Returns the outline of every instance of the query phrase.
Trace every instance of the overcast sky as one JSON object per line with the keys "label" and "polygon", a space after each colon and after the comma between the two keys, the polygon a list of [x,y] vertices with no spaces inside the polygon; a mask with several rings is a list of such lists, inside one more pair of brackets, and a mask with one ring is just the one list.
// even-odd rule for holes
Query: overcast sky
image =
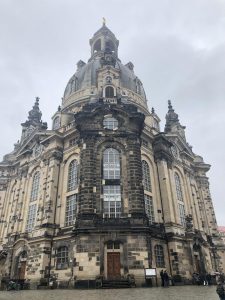
{"label": "overcast sky", "polygon": [[1,116],[0,120],[1,138],[0,157],[9,152],[13,149],[13,144],[20,138],[21,130],[20,124],[27,119],[27,115],[33,104],[36,96],[40,96],[40,105],[43,115],[43,121],[47,121],[51,128],[51,117],[56,110],[61,101],[66,84],[75,71],[77,62],[81,59],[85,61],[90,57],[89,40],[102,24],[102,17],[106,18],[107,25],[114,33],[120,42],[119,49],[119,56],[123,63],[133,62],[136,74],[143,82],[147,96],[149,108],[154,107],[161,120],[161,129],[164,128],[165,115],[167,111],[167,100],[171,99],[174,107],[179,116],[181,124],[186,126],[187,141],[192,145],[195,153],[203,156],[204,160],[212,166],[209,174],[212,194],[219,226],[225,224],[225,102],[225,0],[139,0],[103,0],[0,0],[0,106]]}

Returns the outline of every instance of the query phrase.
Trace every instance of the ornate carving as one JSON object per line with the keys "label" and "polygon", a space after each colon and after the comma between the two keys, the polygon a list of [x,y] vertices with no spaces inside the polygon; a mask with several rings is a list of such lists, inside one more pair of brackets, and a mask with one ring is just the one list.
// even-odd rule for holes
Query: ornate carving
{"label": "ornate carving", "polygon": [[188,232],[193,231],[193,219],[191,214],[190,214],[185,217],[186,225],[186,231]]}

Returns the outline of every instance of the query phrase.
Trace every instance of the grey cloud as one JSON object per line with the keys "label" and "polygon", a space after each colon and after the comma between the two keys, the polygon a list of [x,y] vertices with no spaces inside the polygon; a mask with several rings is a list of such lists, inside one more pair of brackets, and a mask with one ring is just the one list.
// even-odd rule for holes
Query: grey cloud
{"label": "grey cloud", "polygon": [[223,182],[225,182],[225,173],[223,164],[225,160],[224,139],[225,119],[223,115],[225,110],[224,91],[225,67],[225,38],[224,34],[225,24],[224,14],[225,6],[224,1],[216,0],[183,1],[177,0],[167,0],[155,1],[143,0],[139,3],[133,0],[114,0],[106,2],[102,0],[91,1],[71,0],[47,0],[43,1],[27,0],[2,0],[0,6],[0,34],[1,38],[0,57],[0,106],[1,114],[0,125],[2,129],[1,134],[1,141],[0,156],[10,152],[21,133],[20,123],[24,121],[33,104],[35,96],[39,96],[41,109],[43,113],[43,120],[51,124],[51,117],[60,103],[66,84],[70,77],[75,72],[76,62],[80,59],[87,61],[90,55],[89,40],[93,34],[101,25],[101,18],[106,16],[107,24],[115,34],[120,41],[119,56],[124,63],[131,61],[135,64],[135,72],[143,82],[149,101],[149,107],[154,106],[162,121],[161,127],[163,128],[165,115],[167,110],[167,100],[171,98],[176,111],[179,115],[181,123],[187,126],[186,132],[188,141],[193,147],[194,152],[203,156],[206,162],[213,165],[209,173],[212,193],[215,205],[218,223],[224,224],[224,214],[225,210]]}

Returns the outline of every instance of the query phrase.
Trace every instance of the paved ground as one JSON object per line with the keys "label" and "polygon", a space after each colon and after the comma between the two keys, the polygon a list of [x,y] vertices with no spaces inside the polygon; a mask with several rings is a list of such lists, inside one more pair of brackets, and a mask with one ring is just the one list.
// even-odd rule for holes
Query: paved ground
{"label": "paved ground", "polygon": [[144,288],[122,289],[89,290],[39,290],[17,291],[10,292],[4,291],[0,291],[0,300],[135,300],[139,299],[144,300],[220,300],[216,293],[216,287],[214,286],[207,287],[201,286],[183,286],[181,287],[157,288]]}

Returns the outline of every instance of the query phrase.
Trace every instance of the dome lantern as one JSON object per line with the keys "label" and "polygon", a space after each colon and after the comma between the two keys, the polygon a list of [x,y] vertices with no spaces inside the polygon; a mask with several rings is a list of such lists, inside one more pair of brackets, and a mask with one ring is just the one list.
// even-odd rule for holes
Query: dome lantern
{"label": "dome lantern", "polygon": [[113,54],[117,57],[118,55],[118,48],[119,42],[116,38],[112,31],[105,25],[105,21],[104,21],[102,26],[93,36],[90,40],[91,51],[91,55],[99,54],[105,52],[109,52]]}

